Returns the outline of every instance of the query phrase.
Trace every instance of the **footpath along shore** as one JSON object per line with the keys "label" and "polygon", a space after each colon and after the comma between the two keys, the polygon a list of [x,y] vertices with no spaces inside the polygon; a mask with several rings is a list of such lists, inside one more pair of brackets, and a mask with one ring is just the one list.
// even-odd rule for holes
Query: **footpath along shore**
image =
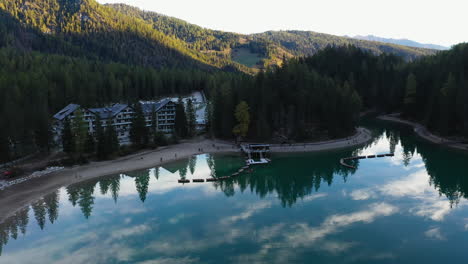
{"label": "footpath along shore", "polygon": [[371,132],[367,129],[358,126],[354,135],[346,138],[310,143],[283,144],[274,144],[270,145],[270,152],[310,152],[321,151],[332,150],[350,147],[361,145],[371,140],[372,138]]}
{"label": "footpath along shore", "polygon": [[427,128],[422,125],[418,123],[406,120],[400,118],[400,114],[396,113],[396,114],[383,115],[376,117],[381,120],[394,122],[408,125],[413,127],[415,133],[422,138],[435,144],[441,145],[456,149],[468,151],[468,144],[465,144],[459,141],[441,137],[434,134],[430,132]]}
{"label": "footpath along shore", "polygon": [[[233,142],[205,139],[201,140],[189,141],[153,150],[144,151],[124,157],[109,161],[95,162],[86,165],[67,168],[34,178],[23,181],[16,179],[19,183],[7,187],[0,191],[0,223],[15,212],[23,207],[28,205],[41,197],[50,193],[60,188],[94,178],[137,170],[160,166],[164,164],[187,158],[194,155],[206,153],[231,153],[240,152],[237,146]],[[313,143],[273,145],[271,147],[271,152],[307,152],[331,150],[350,147],[364,144],[372,139],[371,133],[366,129],[362,128],[358,128],[356,134],[347,138]]]}

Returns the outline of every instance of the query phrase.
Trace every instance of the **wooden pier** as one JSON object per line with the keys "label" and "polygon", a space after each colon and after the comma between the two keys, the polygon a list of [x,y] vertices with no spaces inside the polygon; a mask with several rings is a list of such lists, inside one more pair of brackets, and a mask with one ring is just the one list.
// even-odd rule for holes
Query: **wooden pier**
{"label": "wooden pier", "polygon": [[351,165],[346,163],[346,161],[350,160],[369,159],[387,157],[393,157],[394,155],[393,153],[389,153],[389,154],[368,155],[369,156],[355,156],[343,158],[340,159],[340,164],[345,167],[349,168],[356,169],[356,166]]}
{"label": "wooden pier", "polygon": [[270,145],[268,144],[241,144],[241,149],[247,156],[246,164],[251,165],[262,164],[266,164],[270,162],[271,160],[266,157],[267,155],[270,151]]}
{"label": "wooden pier", "polygon": [[185,179],[179,179],[178,182],[181,183],[191,183],[189,182],[197,183],[214,182],[232,179],[239,176],[246,171],[249,172],[251,171],[247,169],[249,169],[251,165],[262,164],[268,164],[271,160],[266,157],[270,150],[270,145],[266,144],[241,144],[241,150],[245,153],[247,157],[246,161],[246,165],[241,167],[235,172],[227,176],[207,178],[205,179],[192,179],[192,181]]}

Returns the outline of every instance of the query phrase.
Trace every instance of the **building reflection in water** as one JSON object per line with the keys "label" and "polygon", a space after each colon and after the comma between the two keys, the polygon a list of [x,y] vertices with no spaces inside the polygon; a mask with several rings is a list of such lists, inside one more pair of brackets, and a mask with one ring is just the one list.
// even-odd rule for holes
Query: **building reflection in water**
{"label": "building reflection in water", "polygon": [[[421,159],[429,177],[429,184],[441,194],[449,199],[451,206],[458,204],[462,198],[468,198],[468,178],[466,174],[468,170],[467,156],[461,153],[451,152],[417,140],[404,129],[382,129],[376,128],[374,132],[378,135],[373,141],[357,149],[306,155],[300,154],[278,155],[277,158],[282,162],[273,162],[266,166],[255,168],[255,171],[230,180],[210,183],[185,185],[184,188],[213,188],[224,193],[228,197],[238,192],[252,192],[262,198],[270,194],[276,194],[283,207],[291,207],[299,200],[316,192],[324,185],[332,185],[335,180],[347,181],[349,176],[354,174],[356,170],[343,167],[337,161],[344,156],[363,155],[392,152],[396,154],[393,161],[409,166],[413,158]],[[137,195],[143,204],[151,193],[165,193],[182,187],[177,182],[178,178],[188,179],[226,176],[237,170],[243,163],[241,156],[216,156],[207,154],[197,156],[160,167],[93,179],[67,187],[49,194],[18,211],[0,225],[0,256],[3,247],[11,239],[17,239],[20,234],[25,235],[31,214],[40,228],[44,229],[46,225],[55,223],[59,217],[60,191],[65,192],[69,202],[74,207],[79,207],[85,218],[91,218],[96,197],[104,196],[111,197],[117,204],[119,196]],[[358,169],[361,161],[354,161]],[[309,164],[306,166],[295,166],[295,164]]]}

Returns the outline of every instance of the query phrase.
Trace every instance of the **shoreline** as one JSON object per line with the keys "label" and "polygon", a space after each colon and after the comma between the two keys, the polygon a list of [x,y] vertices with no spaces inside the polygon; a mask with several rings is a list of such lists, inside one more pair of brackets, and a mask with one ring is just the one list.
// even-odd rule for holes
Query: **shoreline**
{"label": "shoreline", "polygon": [[[240,153],[238,147],[233,143],[224,141],[204,139],[200,141],[189,141],[153,150],[149,150],[143,151],[113,160],[108,161],[92,162],[90,164],[68,168],[22,182],[4,189],[0,191],[0,223],[4,221],[9,217],[13,215],[19,210],[29,205],[41,197],[61,188],[87,180],[100,177],[159,166],[195,155],[211,153]],[[272,145],[271,152],[308,152],[325,151],[357,146],[365,143],[372,139],[371,133],[367,129],[358,127],[355,135],[350,137],[339,139],[319,142],[287,145]]]}
{"label": "shoreline", "polygon": [[[0,191],[0,224],[19,210],[29,205],[41,197],[61,188],[84,181],[105,176],[154,167],[160,166],[169,163],[188,158],[191,156],[208,153],[235,153],[240,151],[234,144],[207,139],[196,142],[185,142],[152,150],[143,151],[113,160],[96,162],[92,162],[86,165],[71,167],[36,178],[31,179],[6,188]],[[198,151],[199,147],[204,150],[202,152]]]}
{"label": "shoreline", "polygon": [[393,122],[408,125],[413,127],[413,131],[420,137],[434,144],[451,148],[459,150],[468,151],[468,144],[463,144],[459,142],[438,136],[430,132],[426,127],[421,124],[407,120],[401,119],[399,114],[390,114],[386,115],[381,115],[377,117],[377,119],[385,121]]}
{"label": "shoreline", "polygon": [[372,136],[371,132],[367,129],[362,127],[358,127],[355,134],[349,137],[332,140],[330,140],[312,143],[282,144],[270,144],[270,151],[274,153],[280,153],[303,152],[315,152],[333,150],[340,149],[357,146],[361,145],[371,140]]}

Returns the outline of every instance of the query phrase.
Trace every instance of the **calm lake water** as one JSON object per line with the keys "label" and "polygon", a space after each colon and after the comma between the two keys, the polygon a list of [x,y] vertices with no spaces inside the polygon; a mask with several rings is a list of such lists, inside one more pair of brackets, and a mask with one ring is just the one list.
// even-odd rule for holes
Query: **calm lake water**
{"label": "calm lake water", "polygon": [[[310,154],[289,154],[273,155],[271,165],[255,167],[255,171],[225,182],[180,185],[177,181],[180,177],[197,178],[224,176],[237,170],[244,162],[240,155],[201,155],[165,166],[92,180],[61,189],[45,197],[0,225],[0,263],[256,263],[445,263],[468,263],[468,155],[432,145],[415,137],[409,128],[383,123],[368,123],[375,136],[374,141],[365,146],[339,151]],[[339,166],[339,158],[354,155],[377,154],[395,152],[395,157],[360,160],[355,171]]]}

